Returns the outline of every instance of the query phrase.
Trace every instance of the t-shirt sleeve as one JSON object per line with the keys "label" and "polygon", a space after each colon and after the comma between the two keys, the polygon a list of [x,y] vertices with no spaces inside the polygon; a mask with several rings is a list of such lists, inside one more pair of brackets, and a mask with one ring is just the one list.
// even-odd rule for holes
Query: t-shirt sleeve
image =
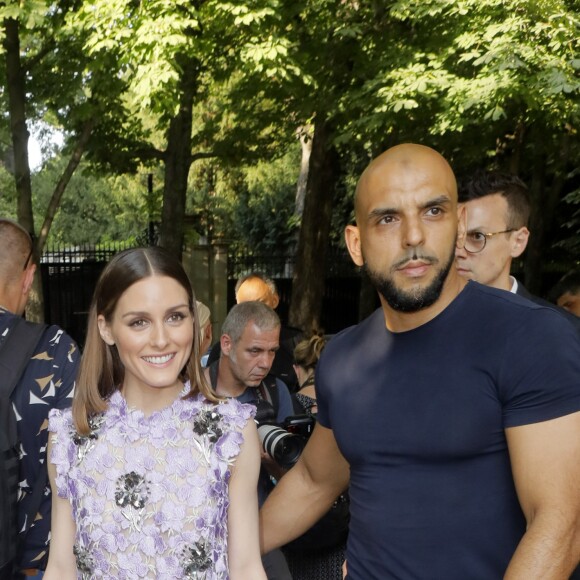
{"label": "t-shirt sleeve", "polygon": [[49,412],[49,424],[48,428],[50,433],[52,449],[50,459],[56,469],[56,484],[58,496],[62,498],[70,498],[70,482],[69,474],[74,460],[76,456],[74,444],[71,435],[73,431],[72,412],[68,409],[64,410],[54,409]]}
{"label": "t-shirt sleeve", "polygon": [[552,310],[547,308],[534,311],[534,316],[530,316],[508,337],[499,376],[499,394],[502,400],[504,427],[509,428],[554,419],[580,410],[580,338],[571,323]]}
{"label": "t-shirt sleeve", "polygon": [[324,370],[325,365],[329,353],[323,352],[317,365],[315,372],[316,395],[317,407],[316,422],[323,426],[330,429],[332,428],[330,419],[329,408],[329,398],[331,394],[328,389],[326,380],[327,374]]}

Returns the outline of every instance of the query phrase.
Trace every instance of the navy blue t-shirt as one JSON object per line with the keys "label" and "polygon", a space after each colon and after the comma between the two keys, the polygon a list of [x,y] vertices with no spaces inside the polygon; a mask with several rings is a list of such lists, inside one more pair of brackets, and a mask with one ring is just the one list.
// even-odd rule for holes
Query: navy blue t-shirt
{"label": "navy blue t-shirt", "polygon": [[526,528],[514,487],[504,429],[555,418],[580,410],[580,339],[571,324],[555,312],[511,294],[471,282],[441,314],[424,325],[408,332],[392,333],[387,330],[381,309],[362,323],[337,335],[328,344],[317,367],[318,421],[332,430],[351,470],[350,491],[351,524],[347,550],[349,580],[419,579],[448,580],[491,580],[501,578]]}

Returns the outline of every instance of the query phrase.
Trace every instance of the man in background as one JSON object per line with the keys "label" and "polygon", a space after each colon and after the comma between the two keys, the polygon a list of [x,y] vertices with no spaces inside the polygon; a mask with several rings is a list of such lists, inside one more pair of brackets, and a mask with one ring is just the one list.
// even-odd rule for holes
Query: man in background
{"label": "man in background", "polygon": [[[298,379],[294,370],[293,351],[301,336],[301,332],[297,329],[283,325],[280,326],[279,347],[271,367],[270,373],[281,380],[287,385],[291,392],[295,392],[299,388]],[[236,304],[253,301],[258,301],[267,305],[275,311],[279,304],[279,296],[275,282],[267,276],[259,272],[253,272],[244,276],[237,281],[235,288]],[[219,358],[220,346],[219,342],[212,347],[207,363],[208,365]]]}
{"label": "man in background", "polygon": [[560,307],[566,310],[577,317],[580,317],[580,271],[571,271],[562,277],[552,290],[550,294],[553,301]]}
{"label": "man in background", "polygon": [[[25,576],[40,577],[45,567],[48,555],[51,514],[51,493],[46,471],[49,411],[54,408],[62,409],[70,406],[79,360],[79,351],[73,340],[58,326],[53,325],[44,329],[12,394],[11,398],[17,420],[17,430],[20,443],[20,476],[18,510],[18,529],[20,533],[20,547],[13,577]],[[18,224],[10,220],[0,218],[0,339],[8,344],[14,337],[13,330],[17,321],[25,311],[36,268],[33,258],[33,241],[27,231]],[[0,529],[0,534],[7,532]]]}
{"label": "man in background", "polygon": [[511,273],[513,260],[521,256],[526,248],[530,234],[527,226],[531,210],[527,188],[524,182],[515,175],[497,172],[486,172],[480,171],[459,186],[458,197],[465,210],[466,232],[464,243],[456,248],[456,265],[459,275],[468,280],[474,280],[485,285],[515,293],[541,305],[556,309],[580,331],[580,321],[568,313],[549,302],[531,294]]}
{"label": "man in background", "polygon": [[[223,323],[220,341],[221,349],[220,358],[209,365],[205,372],[208,381],[218,395],[236,398],[239,402],[253,404],[257,409],[256,421],[264,421],[265,412],[267,421],[279,424],[294,413],[290,394],[285,383],[270,374],[273,361],[279,348],[280,322],[279,318],[272,308],[263,302],[251,301],[238,304],[231,309]],[[281,478],[285,471],[262,449],[262,464],[258,485],[258,496],[261,506],[273,487],[273,482]],[[264,556],[263,561],[268,580],[291,580],[291,576],[284,556],[280,550],[274,550]]]}

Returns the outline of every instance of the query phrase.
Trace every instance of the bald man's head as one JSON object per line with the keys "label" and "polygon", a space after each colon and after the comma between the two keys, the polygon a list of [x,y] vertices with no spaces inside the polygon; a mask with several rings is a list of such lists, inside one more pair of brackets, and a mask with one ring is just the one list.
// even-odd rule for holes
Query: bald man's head
{"label": "bald man's head", "polygon": [[427,146],[409,143],[392,147],[373,160],[363,172],[358,182],[355,194],[355,213],[358,222],[363,205],[362,201],[369,192],[379,191],[387,187],[392,190],[404,189],[410,181],[422,181],[436,179],[448,195],[452,196],[455,204],[457,200],[457,186],[455,176],[449,164],[442,155]]}
{"label": "bald man's head", "polygon": [[272,280],[263,274],[254,272],[244,277],[238,281],[235,292],[237,304],[246,302],[255,301],[263,302],[275,310],[279,303],[279,298],[275,284]]}
{"label": "bald man's head", "polygon": [[348,225],[345,231],[345,240],[353,261],[365,271],[380,294],[384,306],[399,312],[412,313],[432,307],[437,310],[437,303],[450,277],[456,277],[456,272],[450,273],[454,258],[458,229],[457,190],[454,174],[446,160],[434,150],[421,145],[405,144],[390,149],[375,159],[362,174],[357,187],[355,201],[356,225]]}
{"label": "bald man's head", "polygon": [[0,304],[17,314],[22,314],[25,308],[36,267],[32,258],[33,242],[27,231],[16,222],[0,217]]}

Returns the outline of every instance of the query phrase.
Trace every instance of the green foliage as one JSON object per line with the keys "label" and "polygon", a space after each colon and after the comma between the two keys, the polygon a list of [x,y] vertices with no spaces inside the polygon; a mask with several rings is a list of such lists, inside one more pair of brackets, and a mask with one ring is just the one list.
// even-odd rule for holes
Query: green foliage
{"label": "green foliage", "polygon": [[257,254],[283,254],[291,249],[296,231],[296,221],[293,215],[299,159],[299,152],[294,145],[284,156],[269,162],[259,162],[252,166],[214,171],[209,163],[201,164],[196,168],[191,184],[190,212],[196,216],[196,227],[200,234],[209,239],[226,241],[236,250],[253,252]]}
{"label": "green foliage", "polygon": [[[96,244],[109,241],[122,242],[134,240],[144,231],[150,218],[147,193],[146,175],[99,177],[81,167],[72,178],[54,221],[48,241],[49,245],[55,243],[69,245]],[[35,213],[43,215],[52,191],[52,185],[62,171],[62,165],[66,160],[58,156],[33,176],[34,202]]]}

